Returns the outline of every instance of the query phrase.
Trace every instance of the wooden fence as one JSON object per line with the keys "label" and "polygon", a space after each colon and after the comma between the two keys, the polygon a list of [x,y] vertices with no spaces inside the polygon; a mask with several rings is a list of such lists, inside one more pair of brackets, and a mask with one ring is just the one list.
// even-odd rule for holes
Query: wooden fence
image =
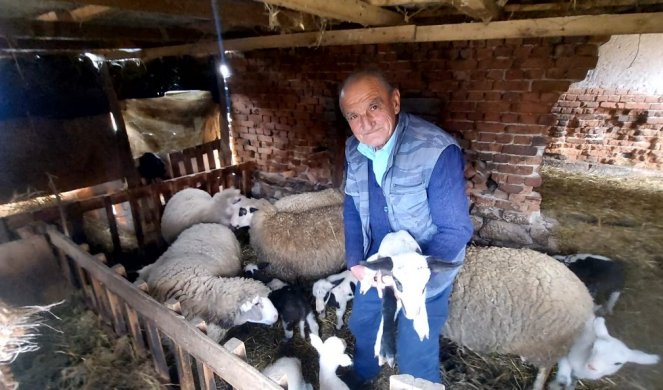
{"label": "wooden fence", "polygon": [[229,156],[225,156],[221,146],[220,140],[215,140],[200,145],[175,152],[169,153],[170,166],[173,178],[216,169],[221,167],[224,161],[230,160]]}
{"label": "wooden fence", "polygon": [[[53,227],[46,231],[57,254],[62,269],[67,279],[75,286],[82,289],[88,305],[119,335],[130,335],[137,353],[147,353],[151,355],[154,366],[163,383],[171,382],[166,358],[168,351],[174,356],[180,388],[184,390],[193,389],[216,389],[216,377],[238,389],[282,389],[277,384],[266,377],[238,356],[228,350],[233,344],[237,346],[238,340],[231,340],[224,348],[209,338],[197,327],[152,298],[125,279],[124,270],[120,264],[110,268],[105,265],[103,255],[93,256],[86,252],[87,245],[77,245]],[[165,343],[166,338],[171,342]]]}

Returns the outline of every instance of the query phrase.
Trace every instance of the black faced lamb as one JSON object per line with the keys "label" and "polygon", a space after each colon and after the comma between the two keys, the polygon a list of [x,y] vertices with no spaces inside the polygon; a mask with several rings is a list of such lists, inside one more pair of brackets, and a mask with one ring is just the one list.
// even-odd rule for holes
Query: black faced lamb
{"label": "black faced lamb", "polygon": [[343,194],[334,188],[322,191],[287,196],[255,212],[251,221],[250,234],[251,245],[260,261],[270,263],[270,273],[276,277],[290,283],[316,280],[339,271],[345,264],[344,233],[342,212]]}
{"label": "black faced lamb", "polygon": [[168,178],[167,174],[166,165],[162,158],[157,153],[145,152],[138,160],[138,171],[140,176],[144,178],[147,184],[157,182]]}
{"label": "black faced lamb", "polygon": [[612,314],[613,308],[620,296],[625,284],[625,274],[623,261],[593,254],[574,254],[565,256],[558,255],[554,257],[564,263],[587,287],[594,300],[594,311],[598,315]]}
{"label": "black faced lamb", "polygon": [[[651,360],[639,359],[642,353],[631,350],[618,356],[608,352],[624,345],[618,339],[601,337],[590,324],[595,321],[591,296],[582,282],[566,267],[551,257],[533,250],[490,247],[470,247],[467,251],[465,262],[454,282],[448,317],[443,334],[455,342],[478,352],[493,352],[517,355],[540,368],[533,388],[542,389],[549,369],[557,361],[569,356],[572,351],[582,351],[574,354],[577,367],[585,367],[594,351],[592,367],[596,369],[593,379],[614,373],[614,368],[628,361],[639,363],[653,362],[655,355],[648,355]],[[363,264],[390,276],[396,297],[401,305],[407,318],[414,319],[425,312],[425,301],[422,292],[431,272],[436,272],[440,262],[413,251]],[[586,377],[586,372],[572,368],[571,376],[578,378]],[[415,329],[421,337],[427,337],[427,326],[418,329],[415,322]],[[598,348],[602,343],[609,348]]]}
{"label": "black faced lamb", "polygon": [[153,297],[161,302],[173,299],[180,301],[183,315],[188,319],[199,317],[208,323],[208,335],[218,341],[224,336],[228,328],[248,322],[272,324],[278,319],[277,310],[268,298],[269,288],[257,280],[228,276],[237,275],[240,271],[240,247],[234,235],[227,227],[216,224],[197,224],[183,231],[176,240],[156,262],[140,270],[138,279],[146,282]]}
{"label": "black faced lamb", "polygon": [[264,283],[273,291],[281,288],[288,285],[288,284],[270,275],[267,270],[269,263],[263,263],[257,264],[253,263],[249,263],[243,268],[244,276],[250,278],[258,280]]}
{"label": "black faced lamb", "polygon": [[343,317],[347,307],[348,302],[354,298],[354,293],[355,287],[358,282],[355,276],[348,270],[329,276],[315,282],[312,287],[312,293],[315,298],[315,305],[316,311],[321,318],[324,318],[325,312],[327,306],[336,308],[336,329],[339,330],[343,327]]}

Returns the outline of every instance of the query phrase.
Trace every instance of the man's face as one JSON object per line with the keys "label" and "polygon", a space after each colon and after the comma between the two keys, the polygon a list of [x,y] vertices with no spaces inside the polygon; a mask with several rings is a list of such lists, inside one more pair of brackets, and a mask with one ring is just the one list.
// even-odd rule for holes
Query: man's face
{"label": "man's face", "polygon": [[400,110],[400,94],[396,88],[390,93],[378,79],[370,76],[366,76],[351,82],[341,91],[340,102],[341,109],[355,136],[360,142],[378,149],[385,145],[395,130],[396,124],[396,116]]}

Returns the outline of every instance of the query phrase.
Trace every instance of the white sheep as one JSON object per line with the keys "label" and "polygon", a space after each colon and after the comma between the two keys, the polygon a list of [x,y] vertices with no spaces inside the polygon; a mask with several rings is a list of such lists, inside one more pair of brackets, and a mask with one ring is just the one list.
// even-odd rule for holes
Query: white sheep
{"label": "white sheep", "polygon": [[354,298],[354,290],[358,281],[351,271],[347,270],[340,273],[328,276],[327,278],[321,279],[315,282],[312,287],[312,293],[315,298],[315,310],[321,318],[324,318],[325,311],[327,306],[335,307],[336,319],[336,329],[339,330],[343,327],[343,319],[347,306],[348,302]]}
{"label": "white sheep", "polygon": [[172,299],[178,300],[182,308],[182,314],[188,319],[199,317],[205,320],[211,327],[219,332],[214,338],[218,340],[226,333],[215,328],[225,329],[248,322],[272,324],[277,320],[278,314],[275,307],[268,298],[269,288],[259,281],[237,277],[223,277],[238,274],[241,268],[239,243],[232,232],[227,227],[217,224],[198,224],[182,232],[177,239],[156,262],[139,270],[139,280],[144,280],[148,285],[150,294],[156,299],[162,302]]}
{"label": "white sheep", "polygon": [[596,317],[587,321],[583,332],[573,345],[568,354],[559,360],[556,379],[547,386],[550,390],[562,388],[566,390],[573,390],[578,379],[596,380],[604,376],[616,373],[625,363],[630,362],[649,365],[658,363],[659,356],[628,348],[624,343],[608,334],[604,318]]}
{"label": "white sheep", "polygon": [[228,225],[234,229],[250,226],[254,213],[262,208],[272,206],[267,199],[241,197],[239,202],[235,203],[233,211]]}
{"label": "white sheep", "polygon": [[[588,321],[593,319],[592,299],[583,283],[566,267],[551,257],[533,250],[490,247],[470,247],[467,252],[464,265],[456,278],[450,302],[449,316],[442,334],[453,341],[478,352],[493,352],[517,355],[540,368],[534,387],[542,390],[549,368],[556,362],[568,354],[574,344],[578,343]],[[403,292],[401,296],[408,297],[410,289],[420,291],[415,296],[420,295],[423,287],[421,276],[426,273],[427,263],[433,268],[442,264],[417,253],[406,253],[363,264],[389,273]],[[399,299],[397,287],[396,296],[402,304],[406,317],[417,316],[424,307],[422,299]],[[610,360],[606,356],[599,354],[597,359]],[[398,265],[408,263],[409,267]]]}
{"label": "white sheep", "polygon": [[335,336],[330,337],[323,342],[317,335],[311,334],[310,336],[311,344],[317,351],[319,355],[319,380],[320,390],[349,390],[349,386],[336,375],[336,370],[339,366],[346,367],[352,365],[352,361],[349,355],[345,354],[346,345],[345,341]]}
{"label": "white sheep", "polygon": [[580,253],[566,256],[557,255],[553,257],[562,262],[586,285],[595,302],[594,311],[597,315],[611,314],[625,284],[625,279],[624,262],[619,260],[613,259],[603,256],[591,254]]}
{"label": "white sheep", "polygon": [[253,214],[250,230],[251,244],[261,262],[270,262],[270,273],[288,282],[303,281],[312,281],[339,271],[345,264],[343,216],[343,194],[334,188],[322,191],[300,194],[282,198],[273,205],[266,206]]}
{"label": "white sheep", "polygon": [[301,362],[300,360],[294,357],[281,357],[273,363],[262,370],[263,374],[276,382],[285,389],[290,390],[313,390],[313,386],[305,381],[302,375]]}
{"label": "white sheep", "polygon": [[182,231],[196,224],[203,223],[215,223],[227,226],[231,226],[231,220],[235,213],[239,213],[239,207],[235,206],[245,197],[239,193],[239,189],[227,188],[217,193],[213,196],[202,190],[191,188],[186,188],[176,193],[170,198],[165,207],[161,220],[161,233],[165,241],[169,243],[175,240]]}

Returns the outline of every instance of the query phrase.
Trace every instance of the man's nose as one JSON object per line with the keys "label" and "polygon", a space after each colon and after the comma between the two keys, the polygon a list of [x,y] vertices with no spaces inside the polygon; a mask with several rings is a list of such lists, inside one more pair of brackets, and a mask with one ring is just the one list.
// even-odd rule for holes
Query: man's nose
{"label": "man's nose", "polygon": [[361,118],[361,125],[363,129],[368,129],[372,128],[373,122],[374,122],[372,116],[367,114],[368,115],[362,115]]}

